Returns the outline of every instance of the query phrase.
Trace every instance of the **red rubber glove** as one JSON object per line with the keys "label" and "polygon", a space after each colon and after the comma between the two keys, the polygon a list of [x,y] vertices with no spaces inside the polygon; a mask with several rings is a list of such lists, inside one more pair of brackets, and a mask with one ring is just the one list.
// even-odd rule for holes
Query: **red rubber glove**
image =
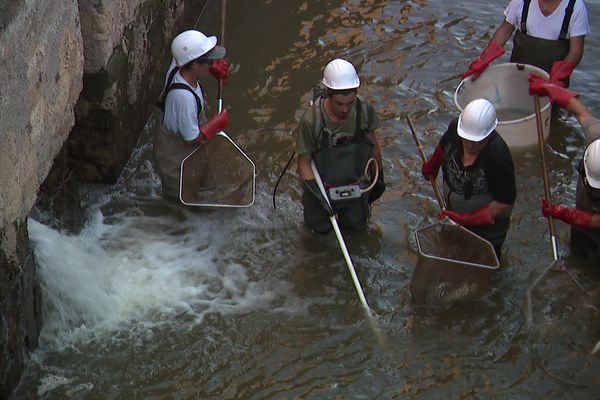
{"label": "red rubber glove", "polygon": [[464,213],[460,213],[450,210],[446,209],[440,213],[440,218],[448,217],[457,223],[464,226],[483,225],[489,225],[493,224],[493,219],[490,213],[489,206],[486,206],[472,212]]}
{"label": "red rubber glove", "polygon": [[542,212],[545,217],[551,216],[561,220],[571,225],[574,225],[583,228],[589,228],[591,225],[593,213],[588,211],[578,210],[579,209],[565,207],[561,205],[553,205],[549,208],[546,199],[542,199]]}
{"label": "red rubber glove", "polygon": [[212,62],[214,63],[210,66],[209,70],[212,75],[218,80],[226,80],[228,77],[228,73],[229,65],[227,60],[225,59],[218,59]]}
{"label": "red rubber glove", "polygon": [[561,60],[553,63],[551,70],[550,77],[549,81],[559,85],[565,87],[567,79],[569,78],[573,71],[576,66],[576,64],[570,61],[565,60]]}
{"label": "red rubber glove", "polygon": [[208,122],[200,127],[200,130],[203,136],[209,141],[215,136],[215,134],[221,130],[226,129],[229,125],[227,109],[218,114],[214,114]]}
{"label": "red rubber glove", "polygon": [[504,49],[494,41],[490,41],[487,46],[481,54],[474,60],[470,64],[467,71],[463,76],[463,79],[473,74],[472,81],[476,80],[481,75],[491,62],[505,53]]}
{"label": "red rubber glove", "polygon": [[564,108],[566,108],[570,100],[578,95],[578,94],[554,83],[547,81],[539,76],[532,73],[530,73],[529,79],[529,92],[531,95],[536,94],[543,96],[549,96],[552,103],[555,103]]}
{"label": "red rubber glove", "polygon": [[436,179],[439,171],[440,166],[442,162],[444,152],[442,147],[439,143],[435,148],[434,152],[427,161],[424,162],[422,166],[422,173],[425,179],[429,181]]}

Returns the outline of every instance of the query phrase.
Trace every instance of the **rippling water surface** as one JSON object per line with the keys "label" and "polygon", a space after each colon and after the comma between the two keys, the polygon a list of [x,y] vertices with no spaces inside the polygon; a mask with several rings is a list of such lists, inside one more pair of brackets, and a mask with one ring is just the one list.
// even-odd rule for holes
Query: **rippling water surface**
{"label": "rippling water surface", "polygon": [[[436,221],[437,207],[431,188],[420,176],[420,160],[403,115],[410,113],[429,154],[456,111],[452,95],[470,60],[479,54],[502,19],[503,2],[391,1],[229,1],[226,42],[233,69],[224,97],[231,116],[230,132],[255,160],[259,171],[256,206],[240,210],[188,211],[161,200],[158,179],[152,168],[148,127],[119,182],[111,187],[86,187],[84,194],[88,216],[87,228],[78,236],[65,235],[32,220],[29,225],[43,284],[45,321],[39,348],[13,398],[80,399],[245,399],[330,398],[359,399],[420,398],[597,398],[599,360],[589,352],[600,337],[597,309],[600,277],[595,261],[578,259],[569,254],[567,225],[557,222],[561,255],[592,297],[586,297],[564,273],[553,273],[541,283],[534,300],[535,325],[527,329],[523,309],[525,290],[553,259],[546,224],[538,208],[543,189],[539,159],[536,150],[515,152],[518,196],[500,270],[493,275],[491,287],[484,298],[443,310],[415,307],[410,300],[409,281],[418,256],[414,231]],[[348,58],[358,66],[362,82],[360,93],[376,106],[382,123],[380,133],[388,189],[374,211],[368,230],[345,237],[367,298],[377,315],[373,322],[363,312],[334,236],[316,237],[304,230],[296,174],[290,169],[279,187],[276,211],[271,205],[271,191],[294,146],[293,130],[327,62],[336,57]],[[576,121],[564,113],[554,122],[547,155],[555,201],[573,205],[577,175],[575,168],[583,152],[584,141]],[[586,39],[585,58],[573,76],[572,86],[596,115],[600,115],[600,75],[594,62],[599,55],[600,35],[594,30],[600,10],[599,1],[586,1],[593,33]],[[217,1],[199,19],[200,30],[219,32]],[[216,94],[216,86],[210,81],[205,91]]]}

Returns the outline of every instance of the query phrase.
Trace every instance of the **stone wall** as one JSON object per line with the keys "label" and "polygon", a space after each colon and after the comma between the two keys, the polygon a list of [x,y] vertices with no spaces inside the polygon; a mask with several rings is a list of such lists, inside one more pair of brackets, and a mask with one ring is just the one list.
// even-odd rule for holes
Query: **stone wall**
{"label": "stone wall", "polygon": [[[39,195],[38,206],[52,204],[54,215],[66,222],[57,224],[61,228],[71,228],[81,222],[78,200],[78,180],[114,182],[131,154],[160,90],[168,61],[170,40],[179,30],[192,27],[206,0],[13,0],[0,2],[0,74],[3,83],[0,98],[0,398],[5,398],[16,384],[26,362],[28,352],[36,347],[41,324],[40,299],[33,257],[28,245],[26,221]],[[57,208],[56,196],[66,199]],[[63,186],[69,189],[66,195],[60,193]]]}
{"label": "stone wall", "polygon": [[161,0],[79,0],[85,53],[84,88],[76,108],[76,124],[69,139],[69,158],[73,169],[84,182],[114,182],[128,159],[148,118],[163,83],[164,73],[170,57],[170,43],[178,28],[193,26],[193,16],[197,16],[205,1]]}
{"label": "stone wall", "polygon": [[2,79],[2,93],[0,97],[0,363],[0,399],[9,393],[22,372],[28,351],[36,347],[40,324],[39,299],[33,259],[28,248],[26,218],[37,197],[37,191],[51,168],[54,157],[61,149],[74,123],[74,106],[82,89],[83,65],[83,46],[76,0],[50,1],[14,1],[0,9],[0,75]]}

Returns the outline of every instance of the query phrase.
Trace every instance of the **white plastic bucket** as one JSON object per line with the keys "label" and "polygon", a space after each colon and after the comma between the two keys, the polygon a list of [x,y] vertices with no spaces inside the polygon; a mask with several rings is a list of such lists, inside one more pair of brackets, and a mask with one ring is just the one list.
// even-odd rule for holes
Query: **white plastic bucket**
{"label": "white plastic bucket", "polygon": [[[537,129],[533,98],[529,93],[528,76],[532,72],[548,80],[549,76],[546,71],[532,65],[511,63],[504,63],[487,68],[477,80],[473,81],[470,76],[462,80],[455,91],[454,100],[456,106],[461,112],[467,104],[473,100],[481,98],[489,100],[495,107],[499,121],[496,129],[510,148],[529,147],[537,144]],[[543,133],[544,139],[548,138],[550,131],[551,105],[548,97],[540,97],[540,102]]]}

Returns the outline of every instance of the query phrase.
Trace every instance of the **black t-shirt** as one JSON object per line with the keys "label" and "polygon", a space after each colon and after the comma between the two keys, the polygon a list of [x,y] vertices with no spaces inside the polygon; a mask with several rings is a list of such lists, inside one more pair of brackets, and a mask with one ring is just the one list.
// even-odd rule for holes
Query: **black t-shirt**
{"label": "black t-shirt", "polygon": [[462,162],[463,152],[462,140],[457,132],[458,117],[450,123],[440,142],[444,150],[442,166],[444,180],[453,192],[467,196],[486,193],[490,193],[494,200],[508,204],[514,204],[516,197],[516,187],[514,166],[509,148],[499,134],[495,131],[490,134],[489,141],[472,165],[464,167]]}

